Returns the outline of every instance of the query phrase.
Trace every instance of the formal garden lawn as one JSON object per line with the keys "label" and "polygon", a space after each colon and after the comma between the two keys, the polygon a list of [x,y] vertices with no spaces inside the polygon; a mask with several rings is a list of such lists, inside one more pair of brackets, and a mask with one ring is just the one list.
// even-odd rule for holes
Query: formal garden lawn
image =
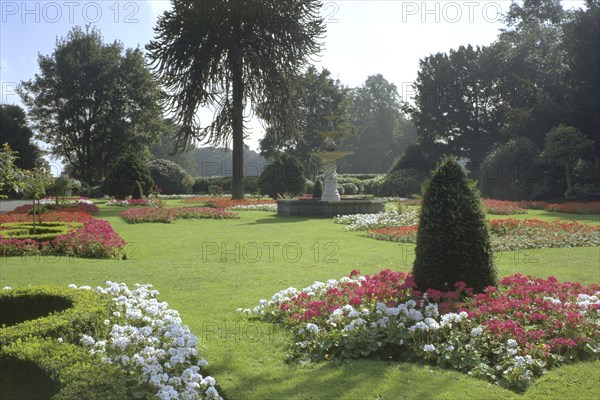
{"label": "formal garden lawn", "polygon": [[[231,399],[327,398],[454,399],[475,398],[498,399],[521,398],[525,399],[568,398],[595,399],[600,391],[600,362],[582,363],[552,370],[533,384],[525,394],[517,394],[458,372],[407,363],[356,360],[339,363],[310,363],[286,362],[286,355],[293,340],[291,334],[279,326],[249,319],[235,310],[254,307],[259,300],[290,286],[302,288],[318,280],[338,279],[356,269],[367,275],[385,269],[410,271],[414,257],[412,245],[366,239],[365,232],[349,232],[330,219],[278,218],[272,212],[250,211],[240,212],[240,218],[229,220],[178,220],[171,224],[128,224],[118,215],[123,209],[101,205],[97,218],[106,219],[127,242],[127,260],[95,260],[61,257],[5,257],[0,260],[0,286],[20,287],[30,285],[101,285],[108,280],[128,283],[152,283],[160,293],[160,299],[166,301],[181,314],[183,321],[200,340],[201,355],[209,362],[208,371],[217,381],[222,396]],[[576,281],[583,284],[600,283],[600,247],[540,249],[497,253],[498,276],[507,276],[518,272],[544,278],[552,275],[561,281]],[[529,209],[528,214],[511,216],[489,216],[495,218],[529,218],[575,220],[589,224],[599,224],[599,215],[569,215]],[[171,199],[168,206],[183,205]]]}

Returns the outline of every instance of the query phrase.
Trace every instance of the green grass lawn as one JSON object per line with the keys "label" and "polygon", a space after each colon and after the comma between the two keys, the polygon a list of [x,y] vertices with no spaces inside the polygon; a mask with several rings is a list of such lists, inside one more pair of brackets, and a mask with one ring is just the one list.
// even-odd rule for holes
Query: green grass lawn
{"label": "green grass lawn", "polygon": [[[534,384],[525,395],[519,395],[460,373],[423,366],[387,361],[358,360],[340,363],[302,364],[286,362],[287,347],[291,344],[291,335],[276,326],[248,320],[235,311],[238,307],[251,308],[262,298],[269,298],[277,291],[292,286],[302,288],[318,280],[341,277],[357,267],[363,273],[373,273],[385,268],[409,271],[414,257],[414,246],[368,239],[364,233],[345,231],[344,226],[333,223],[331,219],[279,218],[269,212],[241,212],[239,220],[178,220],[172,224],[126,224],[118,215],[123,208],[101,206],[100,218],[107,219],[129,244],[127,261],[99,261],[58,257],[12,257],[0,259],[0,287],[48,284],[100,285],[107,280],[129,283],[152,283],[161,293],[160,297],[181,313],[183,320],[200,339],[203,355],[210,362],[209,369],[221,388],[221,394],[230,399],[309,399],[313,398],[380,399],[539,399],[562,398],[597,399],[600,392],[600,362],[568,366],[552,371]],[[559,280],[578,281],[584,284],[600,282],[600,248],[550,249],[497,253],[497,263],[500,277],[518,272],[541,277],[556,276]],[[530,211],[528,215],[513,216],[519,218],[561,218],[564,214]],[[567,215],[565,219],[598,224],[598,216]]]}

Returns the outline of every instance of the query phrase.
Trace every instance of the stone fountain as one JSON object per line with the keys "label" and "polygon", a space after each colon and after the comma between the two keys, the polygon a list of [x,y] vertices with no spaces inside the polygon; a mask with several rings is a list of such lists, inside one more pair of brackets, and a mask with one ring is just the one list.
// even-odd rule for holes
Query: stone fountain
{"label": "stone fountain", "polygon": [[311,198],[307,199],[293,199],[277,200],[277,216],[331,216],[365,213],[375,213],[384,211],[386,201],[382,199],[361,199],[351,198],[347,199],[341,198],[337,188],[337,160],[353,153],[350,152],[341,152],[335,150],[336,142],[333,140],[341,135],[333,129],[333,122],[334,116],[327,116],[330,126],[330,130],[321,133],[325,138],[325,151],[313,153],[323,161],[325,171],[322,176],[324,184],[322,194],[320,199]]}

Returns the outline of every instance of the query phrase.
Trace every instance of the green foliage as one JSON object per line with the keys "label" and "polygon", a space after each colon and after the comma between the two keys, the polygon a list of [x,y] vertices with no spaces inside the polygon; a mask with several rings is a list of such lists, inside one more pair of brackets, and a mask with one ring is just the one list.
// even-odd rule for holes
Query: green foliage
{"label": "green foliage", "polygon": [[65,234],[82,224],[78,223],[48,222],[36,223],[35,226],[31,223],[20,223],[4,223],[0,231],[0,235],[5,237],[23,239],[31,239],[40,242],[46,242],[55,239],[57,236]]}
{"label": "green foliage", "polygon": [[161,128],[162,122],[161,111],[158,105],[160,93],[155,82],[146,67],[141,49],[125,49],[120,42],[104,43],[100,32],[94,29],[84,31],[79,27],[74,27],[65,38],[59,39],[52,55],[39,55],[38,62],[40,71],[33,80],[23,82],[18,91],[29,112],[35,130],[39,133],[36,138],[50,144],[52,155],[65,159],[73,176],[89,183],[99,182],[106,176],[113,161],[126,153],[133,152],[140,154],[147,153],[148,144],[155,140]]}
{"label": "green foliage", "polygon": [[0,140],[0,144],[8,143],[11,149],[20,155],[15,162],[16,166],[23,169],[31,169],[35,167],[41,155],[41,151],[33,141],[33,132],[27,124],[25,112],[20,106],[8,104],[0,104],[0,132],[2,132],[2,137]]}
{"label": "green foliage", "polygon": [[441,163],[424,186],[413,271],[417,287],[423,291],[429,288],[440,290],[455,289],[449,286],[461,280],[478,292],[482,292],[488,285],[496,285],[496,274],[490,240],[480,199],[473,185],[469,183],[465,174],[460,165],[454,159],[447,159]]}
{"label": "green foliage", "polygon": [[155,183],[160,189],[162,194],[188,194],[191,192],[192,186],[187,178],[189,176],[181,166],[172,161],[160,159],[150,161],[149,165],[149,169],[151,176]]}
{"label": "green foliage", "polygon": [[481,173],[477,177],[480,188],[484,197],[505,200],[528,200],[532,198],[535,186],[541,179],[542,169],[539,149],[529,140],[525,138],[512,139],[496,148],[486,157],[481,165]]}
{"label": "green foliage", "polygon": [[132,195],[135,181],[138,181],[142,187],[143,193],[146,196],[152,189],[154,184],[147,166],[136,154],[130,154],[122,157],[115,162],[109,172],[103,184],[103,191],[107,194],[113,196],[118,199],[123,199]]}
{"label": "green foliage", "polygon": [[19,192],[25,189],[26,180],[27,173],[16,165],[17,160],[18,158],[16,152],[12,150],[8,144],[4,142],[2,149],[0,152],[0,193],[5,192],[14,191]]}
{"label": "green foliage", "polygon": [[305,192],[306,180],[303,167],[299,160],[294,156],[283,153],[275,157],[267,166],[262,173],[258,180],[258,185],[261,194],[267,195],[272,198],[277,198],[277,194],[281,195],[288,194],[295,195]]}
{"label": "green foliage", "polygon": [[108,332],[108,328],[104,323],[111,313],[110,307],[111,303],[109,298],[92,291],[84,291],[75,289],[39,286],[20,289],[0,291],[0,345],[4,346],[20,338],[26,338],[31,336],[47,338],[63,338],[65,342],[79,343],[82,334],[86,334],[96,337],[104,337]]}
{"label": "green foliage", "polygon": [[313,192],[313,198],[321,198],[323,189],[321,180],[319,179],[317,179],[314,185]]}

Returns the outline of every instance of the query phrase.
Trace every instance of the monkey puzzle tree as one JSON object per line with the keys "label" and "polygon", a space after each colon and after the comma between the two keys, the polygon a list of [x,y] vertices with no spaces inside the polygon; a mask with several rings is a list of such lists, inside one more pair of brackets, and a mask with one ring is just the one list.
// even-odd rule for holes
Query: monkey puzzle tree
{"label": "monkey puzzle tree", "polygon": [[[319,16],[320,2],[316,0],[271,0],[207,1],[173,0],[172,8],[159,17],[155,31],[156,37],[146,46],[155,76],[167,93],[164,105],[171,114],[175,123],[182,126],[177,138],[177,150],[185,149],[195,140],[205,141],[214,145],[233,143],[233,176],[232,199],[244,198],[243,178],[244,112],[247,106],[251,111],[260,103],[272,126],[279,127],[284,131],[297,123],[294,114],[294,95],[298,82],[296,78],[306,64],[308,56],[320,50],[319,40],[324,30],[323,19]],[[216,109],[214,120],[204,128],[200,126],[196,113],[201,106]]]}

